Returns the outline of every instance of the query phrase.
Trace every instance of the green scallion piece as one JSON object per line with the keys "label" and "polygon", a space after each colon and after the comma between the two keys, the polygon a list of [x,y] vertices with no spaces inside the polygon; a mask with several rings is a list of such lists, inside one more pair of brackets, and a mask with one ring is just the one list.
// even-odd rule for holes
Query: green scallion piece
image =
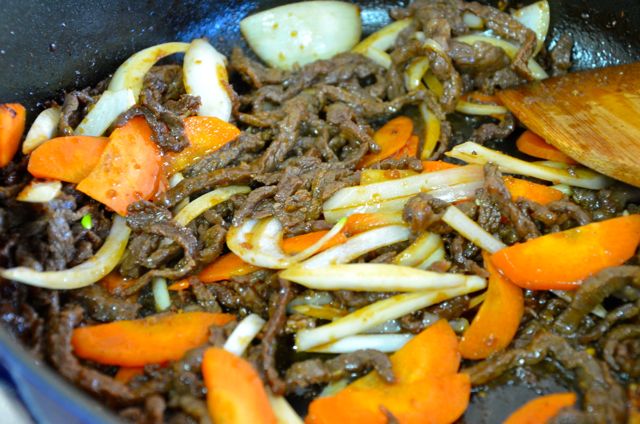
{"label": "green scallion piece", "polygon": [[92,229],[92,218],[91,214],[87,214],[82,217],[81,222],[82,227],[88,230]]}

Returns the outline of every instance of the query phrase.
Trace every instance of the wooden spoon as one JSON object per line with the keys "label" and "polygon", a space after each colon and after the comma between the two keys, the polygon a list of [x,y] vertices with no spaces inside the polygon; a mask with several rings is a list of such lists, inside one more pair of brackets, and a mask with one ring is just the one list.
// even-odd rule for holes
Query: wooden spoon
{"label": "wooden spoon", "polygon": [[498,94],[499,98],[525,126],[577,161],[597,171],[640,188],[640,62],[630,64],[574,73],[503,91]]}

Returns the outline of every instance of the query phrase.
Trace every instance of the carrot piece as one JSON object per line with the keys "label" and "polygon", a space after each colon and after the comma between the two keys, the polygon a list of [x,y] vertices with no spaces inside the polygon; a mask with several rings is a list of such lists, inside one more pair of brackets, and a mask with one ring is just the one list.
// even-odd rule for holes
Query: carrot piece
{"label": "carrot piece", "polygon": [[534,157],[549,160],[561,162],[572,165],[578,164],[577,162],[565,154],[536,134],[529,130],[526,130],[516,141],[516,146],[519,151]]}
{"label": "carrot piece", "polygon": [[24,132],[26,120],[26,110],[21,104],[15,103],[9,103],[5,104],[0,104],[0,168],[6,166],[13,158],[18,149],[23,132]]}
{"label": "carrot piece", "polygon": [[[284,252],[290,255],[296,254],[311,246],[318,241],[328,233],[328,231],[317,231],[300,235],[284,239],[282,244],[282,248]],[[335,235],[323,244],[319,251],[322,251],[330,248],[336,245],[344,243],[347,239],[344,233],[340,232]]]}
{"label": "carrot piece", "polygon": [[357,168],[362,168],[387,158],[399,151],[407,142],[411,136],[413,128],[413,123],[410,118],[403,116],[399,116],[386,123],[383,127],[376,131],[373,138],[380,148],[379,152],[365,155],[358,164]]}
{"label": "carrot piece", "polygon": [[209,348],[204,352],[202,364],[202,372],[207,392],[207,401],[210,417],[214,423],[237,424],[251,423],[255,424],[270,423],[276,424],[276,417],[271,407],[262,381],[250,363],[240,357],[221,348]]}
{"label": "carrot piece", "polygon": [[164,157],[166,174],[171,175],[184,169],[192,165],[197,161],[208,154],[217,150],[227,143],[237,138],[240,133],[239,129],[234,125],[214,117],[202,116],[191,116],[183,120],[185,132],[190,145],[179,153],[167,153]]}
{"label": "carrot piece", "polygon": [[72,342],[75,353],[78,357],[109,365],[117,365],[129,367],[138,367],[150,364],[156,364],[179,359],[189,350],[205,343],[208,337],[210,325],[223,325],[235,319],[233,315],[221,313],[190,312],[176,314],[158,315],[136,320],[125,320],[78,328],[73,331]]}
{"label": "carrot piece", "polygon": [[136,201],[151,198],[157,188],[158,175],[161,171],[161,162],[160,153],[156,145],[152,140],[152,131],[143,117],[135,117],[123,126],[113,131],[109,141],[98,163],[91,173],[77,185],[77,189],[98,201],[108,206],[121,215],[126,215],[128,205]]}
{"label": "carrot piece", "polygon": [[551,187],[516,178],[509,176],[504,176],[503,178],[505,186],[510,193],[512,198],[516,200],[521,197],[544,205],[563,198],[563,193]]}
{"label": "carrot piece", "polygon": [[387,423],[387,418],[380,407],[387,409],[402,423],[451,423],[461,416],[468,405],[470,394],[470,382],[468,374],[457,374],[460,363],[460,356],[457,350],[457,337],[446,321],[441,320],[419,334],[390,358],[396,381],[392,384],[386,384],[375,371],[357,380],[335,395],[316,399],[311,403],[306,422],[310,424],[327,424],[337,422],[360,423]]}
{"label": "carrot piece", "polygon": [[435,161],[422,161],[423,171],[421,172],[425,173],[438,171],[455,168],[460,167],[460,165],[453,164],[443,161],[437,160]]}
{"label": "carrot piece", "polygon": [[507,247],[493,254],[491,260],[498,270],[513,283],[524,288],[536,290],[559,289],[564,290],[577,288],[582,280],[608,267],[622,264],[634,254],[640,241],[640,213],[589,224],[564,231],[550,234]]}
{"label": "carrot piece", "polygon": [[130,278],[126,278],[122,277],[120,273],[116,270],[111,272],[100,280],[100,284],[111,294],[115,294],[121,292],[131,286],[136,282],[136,279]]}
{"label": "carrot piece", "polygon": [[576,400],[576,393],[569,392],[567,393],[557,393],[539,397],[528,402],[513,413],[505,420],[503,424],[536,424],[545,423],[559,412],[562,408],[569,407],[575,404]]}
{"label": "carrot piece", "polygon": [[59,180],[73,183],[78,183],[89,175],[97,164],[108,143],[109,139],[104,137],[78,136],[57,137],[47,141],[36,148],[31,154],[28,165],[28,170],[34,177]]}
{"label": "carrot piece", "polygon": [[399,223],[396,216],[393,214],[381,212],[374,212],[372,213],[355,213],[348,216],[343,231],[349,236],[383,226]]}
{"label": "carrot piece", "polygon": [[188,289],[190,286],[188,279],[185,279],[177,281],[176,282],[168,286],[168,290],[175,291],[180,291]]}
{"label": "carrot piece", "polygon": [[477,360],[486,358],[490,355],[507,347],[515,335],[524,311],[524,299],[521,288],[506,280],[495,268],[492,264],[487,253],[483,251],[484,264],[490,275],[486,297],[479,309],[471,324],[464,333],[459,345],[460,352],[464,358]]}
{"label": "carrot piece", "polygon": [[120,367],[116,373],[114,377],[115,380],[125,384],[131,381],[136,376],[144,374],[144,367]]}
{"label": "carrot piece", "polygon": [[404,146],[393,155],[390,157],[394,158],[399,159],[405,156],[412,157],[416,157],[417,155],[419,143],[419,138],[415,135],[411,135]]}

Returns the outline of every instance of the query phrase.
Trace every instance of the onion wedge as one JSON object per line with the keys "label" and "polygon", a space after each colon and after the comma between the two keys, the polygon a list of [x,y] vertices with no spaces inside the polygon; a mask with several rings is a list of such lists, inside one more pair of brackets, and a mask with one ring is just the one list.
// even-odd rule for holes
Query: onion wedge
{"label": "onion wedge", "polygon": [[486,283],[482,278],[470,280],[465,285],[443,290],[408,293],[398,295],[373,303],[358,310],[329,324],[312,329],[301,330],[296,335],[296,349],[304,351],[320,345],[332,342],[345,337],[361,333],[382,323],[414,312],[418,310],[449,299],[486,288]]}
{"label": "onion wedge", "polygon": [[295,63],[301,66],[319,59],[328,59],[339,53],[347,51],[354,47],[360,38],[361,32],[360,12],[357,6],[342,1],[304,1],[276,7],[250,16],[240,21],[240,29],[250,46],[262,60],[274,67],[285,69],[291,69]]}
{"label": "onion wedge", "polygon": [[477,284],[476,279],[483,280],[479,277],[460,274],[431,272],[409,267],[390,264],[374,263],[360,263],[356,264],[340,264],[309,268],[302,265],[295,265],[279,273],[280,278],[292,281],[311,289],[320,290],[338,290],[388,292],[411,292],[446,289],[466,284]]}
{"label": "onion wedge", "polygon": [[483,165],[489,162],[496,164],[502,172],[528,176],[551,182],[555,184],[561,183],[573,186],[597,190],[607,187],[612,182],[609,178],[585,168],[577,167],[570,169],[559,169],[548,166],[527,162],[488,148],[473,142],[466,142],[456,146],[451,151],[444,153],[448,156],[471,163]]}
{"label": "onion wedge", "polygon": [[506,245],[485,230],[473,220],[466,215],[455,206],[449,206],[441,219],[448,224],[461,235],[482,249],[490,253],[494,253],[506,247]]}
{"label": "onion wedge", "polygon": [[26,155],[35,149],[44,142],[52,138],[56,135],[61,112],[59,107],[56,106],[43,110],[36,118],[30,128],[22,145],[22,153]]}
{"label": "onion wedge", "polygon": [[16,196],[18,201],[34,203],[45,203],[52,200],[61,192],[62,184],[60,181],[37,181],[33,180]]}
{"label": "onion wedge", "polygon": [[514,11],[512,14],[513,17],[526,27],[532,30],[536,34],[537,44],[533,56],[537,55],[541,50],[544,44],[548,31],[550,23],[550,8],[547,0],[541,0]]}
{"label": "onion wedge", "polygon": [[223,347],[226,350],[239,356],[242,356],[246,349],[265,324],[265,320],[256,314],[250,314],[239,323],[227,339]]}
{"label": "onion wedge", "polygon": [[125,61],[116,71],[108,87],[109,91],[117,91],[131,89],[135,100],[137,101],[143,83],[144,77],[150,68],[159,60],[172,54],[185,52],[189,46],[189,43],[177,42],[168,42],[170,43],[159,44],[140,51],[134,54]]}
{"label": "onion wedge", "polygon": [[175,216],[174,221],[183,226],[187,225],[196,218],[207,210],[227,200],[235,194],[241,194],[251,192],[250,188],[246,186],[227,186],[204,194],[183,206]]}
{"label": "onion wedge", "polygon": [[203,39],[196,39],[191,42],[185,54],[183,67],[184,71],[184,83],[185,89],[188,94],[200,97],[201,104],[197,115],[215,117],[228,122],[231,116],[232,102],[229,92],[228,76],[225,63],[226,59],[207,41]]}
{"label": "onion wedge", "polygon": [[125,218],[115,215],[110,232],[103,245],[93,257],[78,266],[62,271],[36,271],[30,268],[22,267],[0,270],[0,276],[6,279],[22,282],[29,285],[51,289],[75,289],[91,285],[104,277],[116,267],[125,251],[131,230],[127,227]]}
{"label": "onion wedge", "polygon": [[374,349],[379,351],[388,353],[397,351],[415,336],[411,334],[368,334],[366,335],[358,335],[346,337],[331,343],[318,346],[309,350],[310,352],[319,353],[329,353],[333,354],[348,353],[363,349]]}
{"label": "onion wedge", "polygon": [[121,114],[133,106],[136,102],[132,89],[123,89],[125,90],[114,91],[108,90],[103,93],[97,103],[91,108],[89,112],[74,131],[74,134],[88,136],[102,136],[105,132],[118,117]]}

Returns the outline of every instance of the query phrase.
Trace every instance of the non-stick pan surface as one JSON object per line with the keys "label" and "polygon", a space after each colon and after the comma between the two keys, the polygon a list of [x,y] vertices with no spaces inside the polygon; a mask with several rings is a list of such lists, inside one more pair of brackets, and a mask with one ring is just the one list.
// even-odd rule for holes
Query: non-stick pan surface
{"label": "non-stick pan surface", "polygon": [[[0,16],[0,102],[17,101],[29,106],[32,119],[45,100],[56,98],[65,90],[93,85],[106,77],[133,52],[157,43],[169,41],[188,41],[195,37],[207,36],[222,52],[228,53],[232,46],[243,44],[239,31],[239,21],[250,12],[288,2],[282,0],[248,1],[220,0],[198,1],[146,0],[75,1],[67,0],[3,0]],[[640,60],[640,10],[636,0],[550,0],[552,16],[551,46],[561,33],[568,32],[575,38],[574,60],[576,69],[598,67]],[[101,406],[68,384],[43,365],[38,363],[0,328],[0,363],[8,369],[18,389],[37,421],[69,424],[110,422],[115,419]],[[473,402],[463,420],[472,423],[499,423],[516,405],[536,395],[535,390],[553,390],[559,386],[552,378],[529,375],[535,384],[516,384],[504,386]],[[365,32],[370,32],[388,22],[388,8],[407,2],[373,0],[356,1],[361,6]]]}

